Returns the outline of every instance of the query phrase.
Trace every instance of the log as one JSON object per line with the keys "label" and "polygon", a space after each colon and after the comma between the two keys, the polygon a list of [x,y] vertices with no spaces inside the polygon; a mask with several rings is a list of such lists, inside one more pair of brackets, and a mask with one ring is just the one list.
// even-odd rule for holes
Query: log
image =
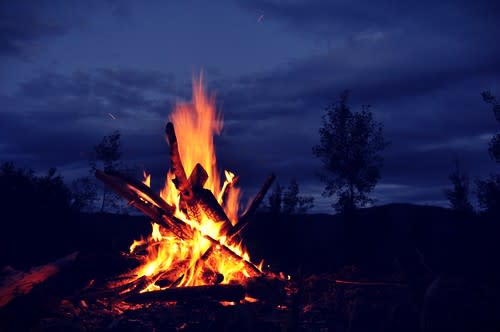
{"label": "log", "polygon": [[179,191],[181,196],[186,202],[190,202],[194,198],[190,182],[189,182],[184,169],[180,156],[178,148],[178,144],[173,123],[169,122],[165,127],[165,131],[167,140],[170,147],[170,151],[171,167],[175,176],[174,183]]}
{"label": "log", "polygon": [[197,203],[200,209],[211,219],[218,222],[224,222],[224,229],[226,232],[233,227],[223,208],[221,207],[211,191],[207,189],[194,189],[194,195],[196,198]]}
{"label": "log", "polygon": [[240,218],[238,223],[230,230],[227,237],[231,240],[238,236],[241,232],[248,224],[251,218],[255,213],[273,182],[275,179],[275,175],[271,174],[266,180],[263,185],[261,189],[254,198],[248,209],[246,210]]}
{"label": "log", "polygon": [[175,207],[170,205],[157,194],[149,187],[143,183],[143,182],[121,173],[114,171],[107,171],[106,174],[113,176],[120,179],[124,182],[126,182],[129,189],[137,193],[138,197],[145,200],[158,207],[170,214],[173,214],[175,211]]}
{"label": "log", "polygon": [[135,294],[125,298],[125,301],[129,303],[138,304],[148,303],[158,301],[168,302],[191,301],[199,301],[204,299],[208,300],[238,302],[244,299],[245,295],[245,289],[242,285],[236,284],[225,284],[223,285],[193,286],[187,287],[170,288],[163,290],[140,293],[141,294]]}
{"label": "log", "polygon": [[[174,184],[179,191],[181,196],[180,202],[182,203],[180,208],[185,211],[190,219],[200,221],[200,209],[210,218],[220,222],[224,222],[227,229],[232,226],[223,209],[218,203],[211,191],[202,188],[198,183],[203,183],[207,180],[208,176],[206,172],[200,164],[196,165],[188,180],[179,154],[177,140],[173,123],[168,122],[165,129],[167,139],[170,146],[170,157],[173,172],[176,176]],[[193,184],[197,184],[195,187]],[[192,188],[198,188],[195,190]]]}
{"label": "log", "polygon": [[78,255],[78,251],[55,261],[47,264],[31,268],[30,271],[26,272],[10,270],[7,276],[1,281],[0,288],[0,308],[1,308],[8,304],[15,297],[28,294],[33,288],[35,286],[44,282],[49,278],[56,274],[63,268],[70,263],[74,262]]}
{"label": "log", "polygon": [[136,191],[131,190],[127,182],[122,178],[111,175],[100,170],[96,170],[95,175],[96,177],[124,198],[133,206],[167,230],[171,232],[181,239],[185,240],[192,237],[192,232],[190,228],[185,225],[185,223],[177,219],[172,218],[170,213],[152,204],[148,200],[144,200],[140,198]]}
{"label": "log", "polygon": [[197,163],[194,168],[190,175],[188,180],[191,185],[192,188],[203,188],[203,187],[206,182],[208,178],[208,175],[206,171],[201,165],[201,164]]}
{"label": "log", "polygon": [[191,239],[193,235],[192,232],[193,230],[198,232],[213,245],[217,246],[227,254],[237,260],[243,261],[246,266],[257,275],[263,273],[254,264],[245,260],[229,248],[210,236],[201,232],[200,229],[192,228],[183,221],[155,206],[144,200],[139,199],[135,192],[129,190],[129,188],[123,180],[112,176],[98,169],[95,174],[98,179],[99,179],[109,186],[119,194],[126,199],[134,206],[150,218],[171,232],[179,238],[183,240]]}

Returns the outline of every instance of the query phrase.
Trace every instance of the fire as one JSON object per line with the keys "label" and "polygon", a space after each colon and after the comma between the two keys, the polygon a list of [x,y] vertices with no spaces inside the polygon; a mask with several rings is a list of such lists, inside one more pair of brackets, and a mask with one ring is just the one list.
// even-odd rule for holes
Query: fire
{"label": "fire", "polygon": [[[199,163],[206,173],[199,190],[209,190],[226,215],[226,222],[219,220],[201,210],[197,212],[195,218],[183,208],[182,194],[176,184],[176,176],[172,170],[167,173],[165,184],[160,194],[161,198],[175,209],[174,216],[187,224],[194,230],[191,239],[181,239],[156,223],[152,223],[152,234],[146,239],[135,240],[130,247],[130,253],[136,253],[142,264],[133,272],[135,280],[147,280],[141,291],[148,291],[171,287],[208,285],[219,283],[225,284],[242,281],[256,273],[248,267],[250,257],[240,242],[236,243],[227,228],[237,224],[241,191],[236,185],[237,177],[233,172],[224,171],[225,179],[222,186],[217,166],[214,142],[214,136],[220,134],[223,127],[223,121],[221,113],[217,111],[215,104],[215,96],[206,94],[203,85],[203,76],[193,79],[193,92],[192,101],[178,103],[169,118],[175,130],[180,158],[187,178],[193,173]],[[150,188],[151,176],[144,171],[144,184]],[[241,259],[236,259],[229,251],[237,254]]]}

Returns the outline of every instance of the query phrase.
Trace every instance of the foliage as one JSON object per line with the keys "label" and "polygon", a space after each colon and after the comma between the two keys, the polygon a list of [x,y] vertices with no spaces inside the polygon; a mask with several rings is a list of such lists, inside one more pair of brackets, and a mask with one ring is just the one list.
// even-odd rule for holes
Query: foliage
{"label": "foliage", "polygon": [[276,183],[272,192],[268,199],[269,206],[268,204],[268,206],[271,213],[275,215],[279,215],[281,213],[282,199],[283,187],[278,183]]}
{"label": "foliage", "polygon": [[[498,163],[500,163],[500,133],[496,133],[489,143],[489,151],[490,157]],[[483,100],[487,103],[491,104],[493,108],[493,112],[497,121],[500,122],[500,103],[496,99],[488,90],[482,93]]]}
{"label": "foliage", "polygon": [[274,187],[273,191],[269,197],[268,202],[269,203],[268,207],[270,212],[275,215],[283,214],[284,215],[303,214],[313,207],[314,198],[309,196],[301,196],[299,186],[296,179],[292,179],[289,184],[286,190],[278,182]]}
{"label": "foliage", "polygon": [[487,215],[496,216],[500,216],[500,175],[490,175],[489,179],[483,180],[476,180],[477,194],[480,207],[484,210]]}
{"label": "foliage", "polygon": [[338,212],[348,212],[353,210],[358,206],[363,206],[372,201],[367,196],[374,188],[380,177],[380,172],[383,162],[381,153],[389,143],[384,139],[382,125],[374,120],[369,106],[364,106],[360,112],[352,112],[347,104],[349,92],[345,91],[338,102],[326,108],[322,126],[319,130],[320,142],[313,147],[313,152],[321,161],[323,165],[323,170],[320,174],[320,178],[326,185],[323,195],[329,197],[336,195],[337,201],[332,205]]}
{"label": "foliage", "polygon": [[448,176],[453,185],[453,189],[449,189],[445,190],[445,194],[451,205],[452,209],[459,212],[463,214],[469,214],[473,213],[473,208],[469,198],[470,194],[469,186],[470,184],[469,179],[467,175],[461,171],[459,162],[460,161],[456,160],[455,165],[455,170]]}
{"label": "foliage", "polygon": [[69,245],[69,240],[72,236],[70,226],[78,217],[78,207],[74,204],[74,200],[70,190],[65,184],[62,177],[57,172],[55,168],[49,169],[47,173],[42,175],[36,175],[33,170],[28,169],[16,168],[12,162],[5,162],[0,165],[0,210],[2,214],[0,249],[1,253],[9,253],[11,261],[3,261],[10,258],[5,256],[0,259],[0,266],[4,264],[31,265],[37,262],[42,262],[59,254]]}
{"label": "foliage", "polygon": [[313,207],[314,198],[310,196],[299,196],[299,186],[296,179],[292,179],[289,184],[288,188],[283,194],[282,202],[283,202],[282,212],[286,215],[299,214],[303,214]]}
{"label": "foliage", "polygon": [[71,189],[73,194],[74,204],[80,211],[90,212],[94,210],[95,203],[98,199],[97,190],[98,192],[97,185],[95,179],[89,176],[85,176],[77,179],[72,182]]}
{"label": "foliage", "polygon": [[[491,175],[488,179],[476,181],[477,195],[479,205],[487,215],[500,217],[500,175]],[[491,158],[498,163],[500,163],[500,133],[498,133],[490,140],[488,152]],[[496,99],[488,90],[482,93],[483,100],[487,103],[493,106],[493,112],[497,121],[500,122],[500,104]]]}

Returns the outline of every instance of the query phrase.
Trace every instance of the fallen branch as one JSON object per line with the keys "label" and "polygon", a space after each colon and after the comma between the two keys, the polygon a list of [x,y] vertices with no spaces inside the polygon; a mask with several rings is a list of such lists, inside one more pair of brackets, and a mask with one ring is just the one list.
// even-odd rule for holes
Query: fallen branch
{"label": "fallen branch", "polygon": [[28,294],[33,288],[33,287],[46,281],[47,279],[56,274],[63,268],[77,258],[79,252],[75,252],[69,255],[50,263],[32,268],[27,272],[18,271],[11,269],[5,278],[0,282],[0,308],[4,307],[7,304],[15,297]]}

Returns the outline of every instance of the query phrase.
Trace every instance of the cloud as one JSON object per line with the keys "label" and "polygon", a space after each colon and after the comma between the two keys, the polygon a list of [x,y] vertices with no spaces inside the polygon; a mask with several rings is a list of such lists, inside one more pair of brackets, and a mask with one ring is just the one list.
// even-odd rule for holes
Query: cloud
{"label": "cloud", "polygon": [[[0,115],[1,126],[0,139],[5,143],[0,150],[1,160],[15,159],[37,169],[55,166],[59,167],[79,163],[86,163],[93,145],[104,135],[118,128],[125,134],[124,142],[130,143],[130,148],[133,152],[131,159],[144,155],[139,147],[145,152],[149,149],[144,147],[155,146],[154,142],[147,145],[145,137],[149,139],[155,136],[160,136],[158,142],[162,143],[162,124],[174,100],[180,98],[182,89],[175,87],[172,75],[149,71],[136,71],[129,69],[117,69],[109,70],[98,69],[88,72],[79,71],[68,75],[44,73],[25,81],[19,85],[17,92],[12,95],[0,96],[0,101],[3,106]],[[163,96],[157,95],[160,90],[166,92]],[[155,126],[159,127],[154,131],[150,129]],[[137,140],[131,139],[127,136],[134,136]]]}
{"label": "cloud", "polygon": [[94,0],[82,2],[73,2],[58,0],[47,2],[33,0],[19,1],[8,0],[0,2],[0,57],[11,57],[28,60],[41,51],[51,39],[63,36],[75,28],[84,26],[90,18],[97,12],[109,12],[113,18],[126,18],[129,14],[128,8],[123,2],[113,1],[102,1]]}

